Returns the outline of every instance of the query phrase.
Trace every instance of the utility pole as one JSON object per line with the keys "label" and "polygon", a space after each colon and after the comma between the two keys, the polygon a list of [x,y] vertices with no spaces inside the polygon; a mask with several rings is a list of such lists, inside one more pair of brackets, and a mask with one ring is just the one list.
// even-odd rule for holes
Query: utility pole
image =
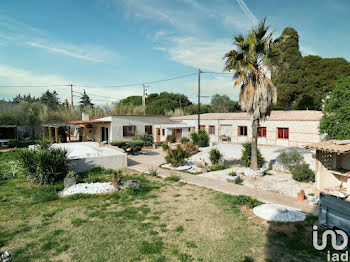
{"label": "utility pole", "polygon": [[197,133],[200,129],[200,76],[201,72],[199,68],[198,71],[198,129]]}
{"label": "utility pole", "polygon": [[70,85],[71,91],[70,89],[71,93],[71,108],[73,109],[74,108],[73,99],[73,86],[71,83]]}
{"label": "utility pole", "polygon": [[142,84],[142,103],[143,113],[146,114],[145,99],[145,86],[146,85]]}

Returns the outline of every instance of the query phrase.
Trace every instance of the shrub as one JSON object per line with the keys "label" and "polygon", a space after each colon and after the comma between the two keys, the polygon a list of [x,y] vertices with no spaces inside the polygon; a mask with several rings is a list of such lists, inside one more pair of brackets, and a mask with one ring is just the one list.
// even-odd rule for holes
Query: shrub
{"label": "shrub", "polygon": [[123,176],[122,175],[122,171],[120,170],[113,170],[111,176],[111,182],[113,186],[116,186],[121,185],[122,180]]}
{"label": "shrub", "polygon": [[205,130],[199,130],[198,133],[193,132],[192,134],[191,132],[191,137],[194,144],[199,146],[200,147],[205,147],[209,146],[209,136]]}
{"label": "shrub", "polygon": [[52,201],[56,200],[59,198],[58,193],[58,191],[63,190],[63,188],[62,184],[59,183],[59,184],[47,186],[40,188],[33,193],[32,198],[33,203],[40,203]]}
{"label": "shrub", "polygon": [[[249,142],[247,142],[243,144],[243,147],[241,160],[243,165],[247,167],[250,167],[251,163],[251,143]],[[265,161],[259,149],[257,150],[258,160],[258,166],[260,169],[263,165]]]}
{"label": "shrub", "polygon": [[16,139],[12,139],[8,142],[8,146],[11,148],[17,147],[18,145],[18,140]]}
{"label": "shrub", "polygon": [[72,178],[76,176],[76,173],[73,171],[69,171],[67,175],[66,174],[66,178]]}
{"label": "shrub", "polygon": [[171,143],[175,143],[176,141],[176,137],[173,135],[169,135],[166,137],[166,141]]}
{"label": "shrub", "polygon": [[186,159],[190,157],[190,152],[184,149],[179,145],[177,145],[176,149],[173,149],[169,148],[168,150],[168,154],[165,158],[166,162],[171,164],[174,167],[178,167],[183,165]]}
{"label": "shrub", "polygon": [[21,166],[26,172],[26,177],[33,180],[38,183],[43,184],[52,184],[59,181],[63,180],[68,171],[69,165],[69,161],[67,157],[67,151],[63,149],[59,148],[51,148],[48,143],[44,140],[42,140],[36,149],[22,149],[18,150],[17,154],[19,162]]}
{"label": "shrub", "polygon": [[149,171],[149,175],[154,176],[158,176],[158,172],[157,167],[150,167],[148,171]]}
{"label": "shrub", "polygon": [[184,149],[189,151],[190,152],[194,152],[198,150],[198,147],[195,145],[194,145],[192,141],[190,141],[186,142],[186,143],[182,145]]}
{"label": "shrub", "polygon": [[167,177],[164,179],[166,181],[177,182],[181,179],[179,178],[181,177],[174,175]]}
{"label": "shrub", "polygon": [[131,154],[135,154],[137,152],[141,151],[143,146],[144,146],[144,141],[140,140],[130,140],[128,141],[112,141],[111,144],[112,146],[116,146],[122,149],[126,152]]}
{"label": "shrub", "polygon": [[210,171],[216,171],[223,170],[228,168],[228,166],[227,166],[216,164],[217,165],[213,165],[209,167]]}
{"label": "shrub", "polygon": [[209,157],[212,164],[214,165],[218,164],[220,160],[221,160],[223,156],[219,150],[214,148],[213,147],[210,151],[210,155]]}
{"label": "shrub", "polygon": [[308,164],[304,162],[300,162],[302,163],[298,163],[290,167],[289,169],[292,174],[293,179],[297,181],[314,182],[315,180],[315,176],[314,172],[310,169]]}
{"label": "shrub", "polygon": [[237,176],[237,173],[234,171],[232,171],[227,175],[232,176]]}
{"label": "shrub", "polygon": [[281,153],[279,157],[280,158],[282,163],[285,167],[289,169],[290,167],[296,165],[294,164],[300,163],[300,162],[303,158],[301,154],[296,150],[293,151],[288,153],[286,152]]}
{"label": "shrub", "polygon": [[162,145],[163,151],[165,151],[169,149],[169,147],[168,143],[163,143]]}
{"label": "shrub", "polygon": [[135,136],[133,140],[136,140],[143,141],[143,146],[148,147],[154,146],[153,145],[153,137],[152,135],[144,134],[139,134]]}
{"label": "shrub", "polygon": [[264,203],[250,196],[241,195],[233,196],[229,195],[225,195],[225,196],[232,207],[237,208],[235,207],[246,206],[253,208]]}
{"label": "shrub", "polygon": [[190,140],[190,139],[186,137],[182,137],[180,141],[181,141],[181,144],[185,144],[191,141]]}

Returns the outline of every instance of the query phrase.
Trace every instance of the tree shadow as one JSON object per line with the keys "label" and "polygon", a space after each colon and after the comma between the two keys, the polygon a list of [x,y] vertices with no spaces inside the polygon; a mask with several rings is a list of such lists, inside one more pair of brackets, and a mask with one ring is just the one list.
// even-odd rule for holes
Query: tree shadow
{"label": "tree shadow", "polygon": [[[273,262],[294,261],[327,261],[327,251],[319,251],[314,248],[312,240],[313,232],[313,225],[318,223],[317,222],[318,217],[314,215],[307,215],[305,221],[301,222],[268,222],[268,226],[266,234],[265,261]],[[315,212],[319,208],[315,205],[313,212]]]}

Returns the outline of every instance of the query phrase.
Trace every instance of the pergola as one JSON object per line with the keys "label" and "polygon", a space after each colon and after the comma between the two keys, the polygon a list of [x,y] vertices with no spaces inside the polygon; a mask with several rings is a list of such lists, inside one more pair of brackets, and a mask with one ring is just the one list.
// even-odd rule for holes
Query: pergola
{"label": "pergola", "polygon": [[48,139],[51,140],[52,140],[52,129],[54,129],[54,138],[55,143],[58,143],[58,129],[61,127],[68,127],[68,141],[71,142],[70,131],[70,125],[66,124],[43,124],[42,127],[42,132],[44,140],[46,137],[46,127],[48,130]]}
{"label": "pergola", "polygon": [[76,121],[70,121],[66,124],[77,125],[83,128],[83,141],[86,142],[87,140],[86,136],[87,132],[87,130],[86,132],[87,127],[91,127],[94,124],[100,124],[111,123],[111,121],[99,120],[80,120]]}

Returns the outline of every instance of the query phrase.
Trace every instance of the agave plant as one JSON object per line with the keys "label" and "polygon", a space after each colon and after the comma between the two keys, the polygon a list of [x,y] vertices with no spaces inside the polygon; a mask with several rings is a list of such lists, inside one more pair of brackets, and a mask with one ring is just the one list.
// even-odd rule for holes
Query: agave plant
{"label": "agave plant", "polygon": [[184,149],[179,145],[177,145],[176,149],[173,149],[169,148],[168,150],[168,154],[165,158],[166,162],[171,164],[174,167],[178,167],[184,164],[185,160],[190,157],[190,153],[189,151]]}
{"label": "agave plant", "polygon": [[26,177],[40,184],[52,184],[59,181],[62,181],[67,173],[69,168],[69,160],[67,157],[67,151],[63,149],[59,148],[51,148],[49,142],[45,141],[40,141],[36,149],[20,149],[17,154],[20,163],[26,173]]}

